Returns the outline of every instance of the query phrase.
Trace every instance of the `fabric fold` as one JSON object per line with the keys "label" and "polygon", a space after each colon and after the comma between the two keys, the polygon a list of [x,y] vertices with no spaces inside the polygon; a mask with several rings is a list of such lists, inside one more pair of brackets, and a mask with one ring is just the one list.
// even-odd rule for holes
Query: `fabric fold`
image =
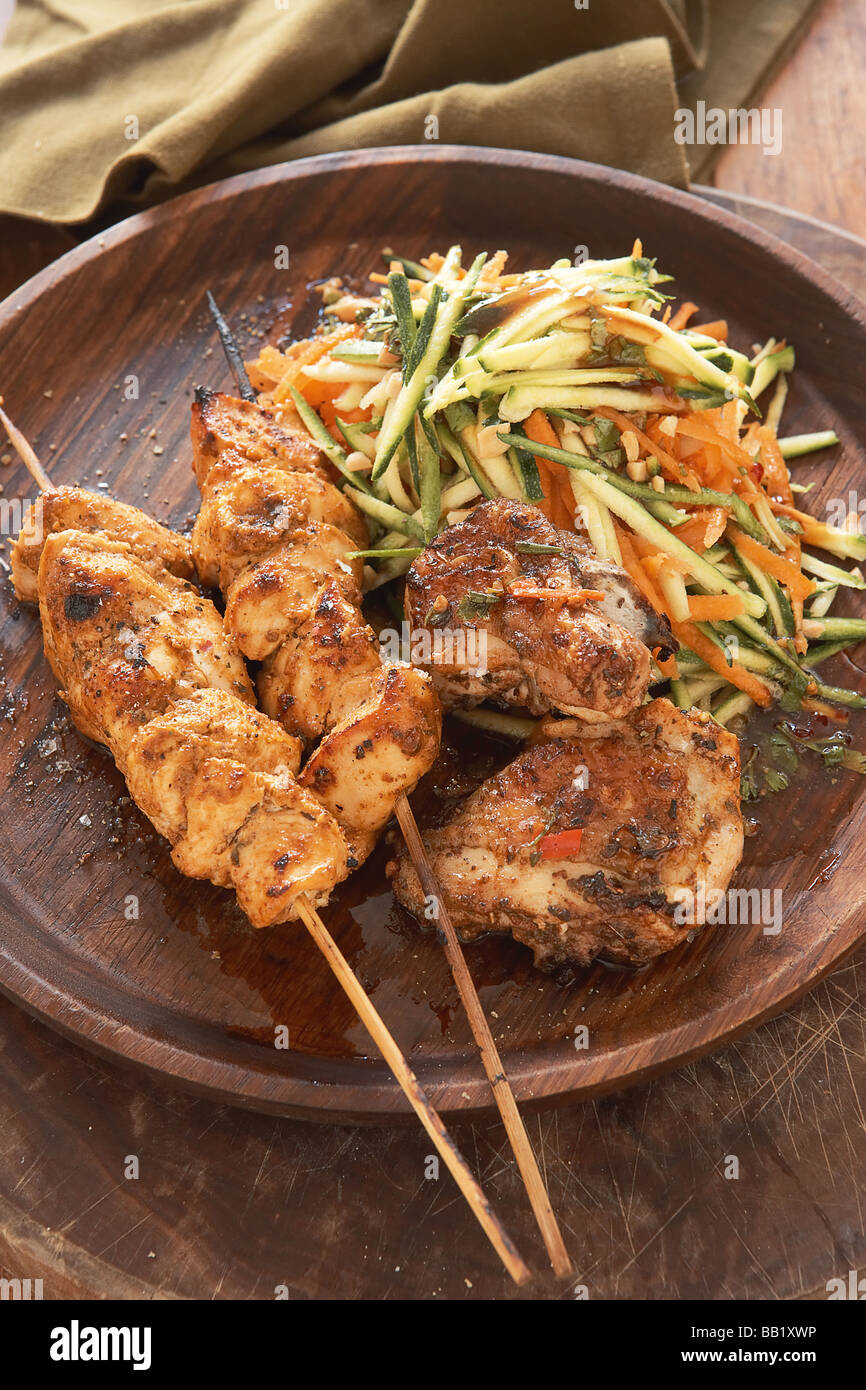
{"label": "fabric fold", "polygon": [[[19,0],[0,58],[0,211],[68,224],[106,217],[263,164],[331,150],[430,140],[525,149],[581,157],[687,187],[686,153],[673,139],[681,91],[751,89],[810,9],[815,0],[723,0],[633,0],[627,5],[554,0]],[[741,23],[734,43],[725,17],[735,6]],[[724,55],[725,73],[714,69],[716,51]]]}

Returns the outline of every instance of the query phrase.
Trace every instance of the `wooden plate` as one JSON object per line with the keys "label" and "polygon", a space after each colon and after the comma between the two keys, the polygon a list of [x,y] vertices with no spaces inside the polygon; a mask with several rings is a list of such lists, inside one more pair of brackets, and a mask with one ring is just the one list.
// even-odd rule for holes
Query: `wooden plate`
{"label": "wooden plate", "polygon": [[[63,257],[0,306],[0,386],[13,417],[33,439],[56,481],[99,486],[182,527],[198,506],[187,440],[189,398],[194,384],[225,385],[228,378],[202,301],[211,287],[251,355],[260,341],[309,329],[316,309],[309,285],[336,272],[362,279],[387,244],[413,257],[460,239],[467,253],[507,246],[517,267],[542,263],[586,244],[594,255],[622,254],[636,235],[708,317],[727,316],[737,345],[784,334],[797,344],[799,366],[789,401],[786,430],[836,427],[844,445],[819,463],[799,465],[815,513],[860,486],[862,361],[866,358],[866,319],[857,303],[807,259],[738,219],[685,194],[597,166],[530,154],[451,147],[399,148],[315,158],[230,180],[132,218]],[[406,1104],[304,931],[289,926],[253,933],[224,892],[181,878],[146,822],[123,799],[125,788],[107,756],[71,731],[42,657],[37,618],[15,604],[7,583],[0,598],[3,692],[0,923],[0,989],[80,1042],[236,1104],[321,1118],[396,1118]],[[859,842],[864,834],[864,783],[852,773],[826,777],[816,759],[788,791],[761,803],[761,834],[750,839],[736,886],[782,892],[782,930],[769,936],[759,924],[713,928],[638,975],[596,967],[563,984],[534,972],[527,952],[508,940],[489,938],[467,952],[518,1098],[536,1102],[572,1099],[615,1088],[689,1060],[757,1024],[799,996],[858,942],[866,926]],[[489,1109],[489,1094],[439,946],[390,901],[379,853],[328,912],[332,930],[435,1101],[448,1111]],[[34,495],[23,469],[3,467],[4,502]],[[280,1024],[288,1029],[289,1049],[274,1046]],[[589,1047],[574,1046],[578,1026],[588,1027]],[[846,661],[846,684],[861,675]]]}

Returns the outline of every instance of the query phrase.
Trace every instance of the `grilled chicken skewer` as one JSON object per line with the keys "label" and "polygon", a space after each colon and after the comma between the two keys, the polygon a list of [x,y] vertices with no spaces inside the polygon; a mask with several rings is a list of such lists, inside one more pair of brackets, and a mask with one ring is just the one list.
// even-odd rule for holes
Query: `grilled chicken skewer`
{"label": "grilled chicken skewer", "polygon": [[[349,870],[348,845],[338,822],[296,778],[301,743],[256,710],[249,677],[212,604],[167,566],[184,564],[184,539],[133,509],[76,489],[54,490],[30,445],[0,409],[0,419],[30,472],[46,493],[49,528],[46,536],[34,503],[12,555],[17,596],[39,603],[46,654],[76,726],[111,750],[137,804],[172,844],[172,859],[183,872],[233,888],[254,926],[301,917],[374,1040],[514,1282],[525,1283],[531,1275],[422,1089],[396,1043],[314,908]],[[83,518],[115,525],[124,539],[112,540],[96,529],[74,529]],[[143,537],[143,554],[136,554],[135,542]]]}
{"label": "grilled chicken skewer", "polygon": [[[431,672],[444,705],[470,707],[489,699],[526,708],[533,716],[556,710],[591,721],[625,717],[643,702],[651,680],[651,650],[663,657],[677,649],[667,619],[655,613],[623,569],[600,560],[584,537],[555,528],[536,507],[502,498],[477,505],[465,520],[441,532],[414,561],[407,574],[404,603],[410,629],[447,627],[451,641],[432,647]],[[453,640],[464,629],[483,633],[486,649],[483,672],[463,654],[476,652],[479,643]]]}
{"label": "grilled chicken skewer", "polygon": [[[417,669],[379,663],[378,642],[361,614],[361,566],[346,555],[366,543],[366,522],[345,493],[339,493],[313,459],[309,437],[281,429],[266,410],[258,408],[230,332],[209,293],[208,300],[242,399],[198,391],[193,405],[191,430],[195,473],[202,490],[202,506],[192,537],[199,570],[221,585],[226,599],[226,626],[248,658],[265,661],[258,683],[263,707],[295,733],[325,735],[300,777],[346,825],[383,825],[395,813],[431,901],[436,901],[443,945],[554,1271],[565,1278],[573,1271],[538,1165],[457,937],[433,877],[406,793],[437,754],[442,721],[429,678]],[[381,778],[378,798],[364,788],[358,768],[371,780]],[[437,707],[435,747],[422,728],[432,725],[431,702]],[[377,803],[380,811],[371,818],[369,802]],[[364,848],[357,841],[352,853],[361,856]]]}
{"label": "grilled chicken skewer", "polygon": [[302,771],[301,784],[310,787],[339,818],[353,838],[356,860],[363,860],[392,814],[399,794],[412,789],[437,756],[441,727],[440,707],[428,674],[413,668],[380,662],[378,641],[360,611],[361,564],[345,556],[366,542],[366,524],[349,501],[328,479],[317,453],[286,434],[266,411],[241,399],[199,389],[193,404],[191,430],[195,471],[202,489],[202,505],[192,533],[193,554],[200,578],[221,588],[226,601],[225,628],[247,658],[262,662],[257,685],[263,710],[307,743],[322,739]]}
{"label": "grilled chicken skewer", "polygon": [[[533,950],[536,964],[551,968],[566,963],[590,964],[594,958],[638,966],[681,943],[695,930],[695,922],[676,910],[698,899],[701,884],[706,898],[726,888],[743,852],[738,740],[701,711],[682,712],[665,699],[655,699],[624,720],[591,724],[562,719],[542,725],[542,737],[470,795],[447,824],[425,835],[433,866],[453,919],[467,940],[489,931],[506,931]],[[402,849],[388,869],[397,898],[418,917],[423,914],[425,887]]]}

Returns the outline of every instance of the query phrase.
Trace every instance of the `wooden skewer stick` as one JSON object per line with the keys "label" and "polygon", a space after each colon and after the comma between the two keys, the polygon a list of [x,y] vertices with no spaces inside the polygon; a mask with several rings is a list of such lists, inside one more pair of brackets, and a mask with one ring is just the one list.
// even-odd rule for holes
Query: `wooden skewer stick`
{"label": "wooden skewer stick", "polygon": [[[4,411],[0,408],[0,419],[13,446],[16,450],[33,478],[37,483],[43,493],[56,491],[54,485],[46,472],[29,442],[11,421]],[[0,397],[0,407],[3,402],[3,397]]]}
{"label": "wooden skewer stick", "polygon": [[396,815],[425,896],[435,901],[437,915],[435,920],[442,933],[442,944],[464,1007],[509,1140],[554,1271],[559,1278],[571,1276],[573,1269],[541,1173],[459,941],[406,794],[396,800]]}
{"label": "wooden skewer stick", "polygon": [[[402,794],[397,800],[395,811],[411,857],[425,894],[435,899],[439,907],[439,924],[442,928],[445,951],[495,1098],[554,1271],[560,1277],[568,1277],[573,1271],[538,1165],[459,942],[449,916],[406,795]],[[256,399],[237,344],[211,293],[207,290],[207,301],[239,394],[245,399]]]}
{"label": "wooden skewer stick", "polygon": [[[467,1201],[472,1211],[515,1283],[521,1285],[531,1279],[531,1272],[493,1211],[480,1185],[414,1075],[398,1045],[352,970],[315,908],[305,894],[298,899],[299,915],[394,1075],[441,1157]],[[0,419],[13,445],[42,492],[57,491],[29,442],[0,407]]]}
{"label": "wooden skewer stick", "polygon": [[482,1190],[447,1131],[438,1113],[431,1105],[395,1041],[319,916],[306,900],[299,901],[299,914],[398,1082],[436,1148],[458,1185],[482,1228],[517,1285],[525,1283],[531,1274],[489,1204]]}
{"label": "wooden skewer stick", "polygon": [[239,396],[247,401],[256,401],[256,394],[250,382],[238,345],[228,324],[218,307],[211,292],[207,289],[206,294],[208,306],[222,344],[223,350],[235,380]]}

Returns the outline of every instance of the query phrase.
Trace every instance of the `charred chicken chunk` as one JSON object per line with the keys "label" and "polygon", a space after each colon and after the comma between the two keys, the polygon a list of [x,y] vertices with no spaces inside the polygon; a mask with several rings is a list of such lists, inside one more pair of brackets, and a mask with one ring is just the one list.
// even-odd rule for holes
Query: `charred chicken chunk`
{"label": "charred chicken chunk", "polygon": [[286,921],[295,916],[298,896],[303,893],[320,906],[353,865],[347,841],[336,820],[315,797],[295,780],[301,745],[264,716],[221,691],[208,689],[178,702],[142,727],[131,740],[126,761],[127,782],[134,800],[172,845],[172,859],[181,873],[235,889],[240,906],[256,928]]}
{"label": "charred chicken chunk", "polygon": [[293,432],[278,423],[271,412],[255,403],[203,388],[197,388],[192,408],[191,432],[196,480],[202,488],[210,469],[228,449],[259,465],[294,472],[318,472],[325,464],[324,457],[305,431]]}
{"label": "charred chicken chunk", "polygon": [[411,667],[385,666],[374,673],[368,697],[331,730],[307,761],[300,779],[334,815],[357,848],[356,858],[363,858],[393,813],[398,794],[410,792],[437,756],[441,734],[441,710],[428,675]]}
{"label": "charred chicken chunk", "polygon": [[[676,915],[684,893],[725,889],[742,855],[743,831],[739,794],[739,749],[737,739],[700,711],[681,712],[665,699],[656,699],[623,721],[585,725],[569,721],[547,741],[535,743],[472,794],[447,824],[423,836],[455,926],[468,940],[489,931],[509,932],[532,950],[537,964],[551,969],[567,961],[587,965],[596,957],[639,966],[684,941],[695,927]],[[412,912],[421,917],[425,899],[405,849],[389,867],[396,896]]]}
{"label": "charred chicken chunk", "polygon": [[193,559],[189,540],[157,522],[137,508],[77,487],[63,487],[42,496],[30,507],[21,531],[11,551],[12,577],[16,595],[21,601],[36,602],[38,598],[37,576],[45,538],[59,532],[69,530],[105,536],[128,545],[141,564],[157,573],[167,570],[179,578],[190,580],[194,577]]}
{"label": "charred chicken chunk", "polygon": [[293,473],[249,464],[234,453],[226,453],[212,469],[203,488],[202,504],[193,530],[192,545],[197,571],[205,584],[225,587],[253,564],[288,546],[302,547],[317,534],[327,537],[332,551],[331,564],[342,564],[345,552],[364,547],[367,539],[366,525],[350,501],[324,478],[314,473]]}
{"label": "charred chicken chunk", "polygon": [[[623,717],[642,703],[650,681],[650,648],[666,654],[677,648],[666,620],[655,613],[623,570],[600,561],[583,537],[556,529],[536,508],[504,499],[479,504],[465,521],[443,531],[413,563],[408,573],[405,594],[406,615],[412,628],[448,629],[449,642],[432,643],[431,671],[444,704],[470,706],[491,698],[541,714],[553,709],[588,719]],[[455,641],[455,634],[472,630],[483,635],[487,650],[481,663],[476,659],[478,642]]]}
{"label": "charred chicken chunk", "polygon": [[45,539],[38,575],[39,601],[45,652],[76,725],[89,736],[109,747],[123,772],[128,743],[135,730],[174,701],[206,686],[222,689],[250,705],[254,703],[253,689],[243,661],[225,632],[218,611],[193,586],[164,570],[159,576],[134,554],[129,545],[97,535],[64,530]]}
{"label": "charred chicken chunk", "polygon": [[309,613],[263,662],[257,681],[261,707],[290,732],[309,740],[319,738],[367,697],[372,679],[381,669],[378,641],[357,606],[345,594],[337,581],[330,579],[320,585]]}

